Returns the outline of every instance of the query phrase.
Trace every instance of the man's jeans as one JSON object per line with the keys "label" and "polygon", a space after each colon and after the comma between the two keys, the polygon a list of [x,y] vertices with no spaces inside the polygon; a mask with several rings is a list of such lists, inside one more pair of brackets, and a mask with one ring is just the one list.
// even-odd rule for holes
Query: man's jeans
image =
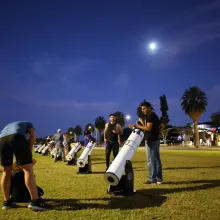
{"label": "man's jeans", "polygon": [[62,160],[65,161],[64,148],[63,146],[57,145],[55,146],[54,155],[54,162],[58,161],[57,160],[57,157],[60,156],[61,156]]}
{"label": "man's jeans", "polygon": [[149,180],[152,181],[161,181],[163,180],[162,175],[162,167],[160,157],[160,140],[155,140],[157,141],[148,142],[146,141],[145,143],[146,147],[145,145],[147,156],[147,162],[149,173]]}

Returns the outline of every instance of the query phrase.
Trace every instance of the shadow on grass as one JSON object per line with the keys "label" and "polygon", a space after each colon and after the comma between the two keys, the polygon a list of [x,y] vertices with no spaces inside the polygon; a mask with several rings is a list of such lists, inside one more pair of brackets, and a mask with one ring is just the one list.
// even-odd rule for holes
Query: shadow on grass
{"label": "shadow on grass", "polygon": [[105,161],[101,162],[92,162],[92,165],[103,164],[105,164]]}
{"label": "shadow on grass", "polygon": [[216,186],[220,186],[220,180],[194,180],[190,181],[190,180],[188,181],[172,181],[164,182],[164,184],[172,184],[176,185],[185,184],[206,184],[211,185],[215,187]]}
{"label": "shadow on grass", "polygon": [[94,172],[93,170],[91,174],[103,174],[104,176],[105,171],[99,171],[95,172],[97,171]]}
{"label": "shadow on grass", "polygon": [[[208,168],[212,169],[216,168],[220,168],[220,166],[213,166],[209,167],[171,167],[163,168],[163,170],[186,170],[201,169],[210,169]],[[134,167],[133,169],[137,171],[146,171],[147,169],[143,167]]]}
{"label": "shadow on grass", "polygon": [[132,164],[145,163],[146,164],[147,163],[146,160],[142,160],[144,161],[136,161],[132,162]]}
{"label": "shadow on grass", "polygon": [[79,173],[77,172],[78,175],[85,175],[98,174],[103,174],[104,176],[105,171],[93,171],[90,173]]}
{"label": "shadow on grass", "polygon": [[142,209],[148,207],[158,207],[162,205],[166,201],[167,197],[164,195],[169,194],[187,192],[191,192],[200,190],[204,190],[214,188],[220,186],[220,180],[197,180],[193,181],[168,182],[165,184],[203,184],[194,186],[177,188],[150,188],[146,189],[138,190],[135,195],[126,197],[119,196],[121,197],[114,196],[103,198],[78,199],[47,199],[47,200],[54,210],[62,211],[65,210],[69,211],[73,210],[96,209],[121,209],[125,210],[134,209]]}
{"label": "shadow on grass", "polygon": [[101,157],[92,155],[92,157],[91,155],[92,160],[98,160],[105,161],[104,157]]}
{"label": "shadow on grass", "polygon": [[206,169],[213,168],[220,168],[220,166],[213,166],[209,167],[171,167],[163,168],[163,170],[171,170],[186,169],[199,169],[208,168]]}
{"label": "shadow on grass", "polygon": [[138,171],[147,171],[146,167],[133,167],[133,170]]}
{"label": "shadow on grass", "polygon": [[65,210],[65,211],[89,209],[122,209],[126,210],[133,209],[142,209],[148,207],[156,207],[160,206],[165,202],[167,198],[164,196],[157,195],[155,196],[148,195],[144,195],[138,191],[134,196],[124,197],[112,197],[100,198],[82,199],[76,200],[78,199],[47,199],[47,202],[52,205],[53,210],[57,210],[60,211]]}
{"label": "shadow on grass", "polygon": [[193,181],[185,181],[175,182],[177,181],[171,182],[165,182],[164,185],[167,184],[179,185],[182,184],[201,184],[203,185],[189,186],[191,187],[166,188],[151,188],[145,191],[145,190],[140,192],[141,194],[150,196],[149,195],[153,196],[158,195],[162,195],[183,192],[191,192],[200,190],[204,190],[219,187],[220,185],[220,180],[197,180]]}

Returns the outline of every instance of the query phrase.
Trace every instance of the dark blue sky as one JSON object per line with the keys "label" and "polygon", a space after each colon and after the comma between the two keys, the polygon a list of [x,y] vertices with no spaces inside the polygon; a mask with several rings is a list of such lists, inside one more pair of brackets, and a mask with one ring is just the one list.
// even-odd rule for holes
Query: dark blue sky
{"label": "dark blue sky", "polygon": [[[208,95],[208,106],[207,111],[202,117],[200,121],[206,121],[210,119],[210,114],[220,110],[220,1],[204,0],[165,0],[143,0],[99,0],[62,1],[48,0],[36,1],[24,0],[14,1],[0,1],[0,63],[1,91],[0,95],[1,109],[0,127],[15,120],[30,120],[36,126],[37,136],[52,134],[59,128],[65,130],[78,124],[84,127],[88,123],[94,123],[96,116],[104,116],[107,120],[109,114],[116,111],[121,111],[132,116],[130,122],[136,122],[136,109],[139,103],[145,99],[152,102],[158,115],[160,116],[159,103],[159,96],[165,93],[168,99],[170,120],[172,125],[184,125],[192,120],[182,112],[180,105],[180,99],[185,89],[193,85],[198,85]],[[150,53],[146,46],[152,40],[158,43],[158,50],[154,53]]]}

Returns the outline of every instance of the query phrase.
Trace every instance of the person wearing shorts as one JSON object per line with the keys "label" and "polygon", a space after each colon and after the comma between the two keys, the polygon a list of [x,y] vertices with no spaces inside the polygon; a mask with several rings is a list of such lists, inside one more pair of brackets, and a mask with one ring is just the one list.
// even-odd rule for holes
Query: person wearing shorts
{"label": "person wearing shorts", "polygon": [[[51,207],[43,201],[38,195],[37,188],[35,180],[33,171],[32,154],[33,145],[35,142],[36,137],[35,136],[35,131],[34,127],[31,122],[25,121],[18,121],[6,125],[0,133],[0,161],[3,168],[3,172],[1,180],[1,184],[3,193],[4,200],[2,208],[5,210],[16,207],[16,205],[10,195],[11,178],[13,159],[14,155],[16,159],[16,164],[22,168],[24,172],[25,184],[29,192],[31,197],[31,201],[28,207],[34,210],[42,211],[47,210]],[[29,136],[29,140],[27,140],[26,136]]]}

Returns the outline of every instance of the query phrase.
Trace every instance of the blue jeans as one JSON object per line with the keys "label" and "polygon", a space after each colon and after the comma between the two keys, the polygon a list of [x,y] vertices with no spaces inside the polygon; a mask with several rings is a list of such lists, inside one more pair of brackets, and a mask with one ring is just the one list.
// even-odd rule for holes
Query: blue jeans
{"label": "blue jeans", "polygon": [[147,156],[147,162],[149,173],[149,180],[152,181],[161,181],[163,180],[162,175],[162,166],[160,158],[160,140],[155,140],[157,141],[147,142],[146,140],[145,144]]}
{"label": "blue jeans", "polygon": [[64,162],[66,158],[65,157],[64,151],[64,147],[60,145],[56,145],[54,151],[54,162],[58,161],[57,160],[57,157],[60,156],[61,156],[61,158]]}

